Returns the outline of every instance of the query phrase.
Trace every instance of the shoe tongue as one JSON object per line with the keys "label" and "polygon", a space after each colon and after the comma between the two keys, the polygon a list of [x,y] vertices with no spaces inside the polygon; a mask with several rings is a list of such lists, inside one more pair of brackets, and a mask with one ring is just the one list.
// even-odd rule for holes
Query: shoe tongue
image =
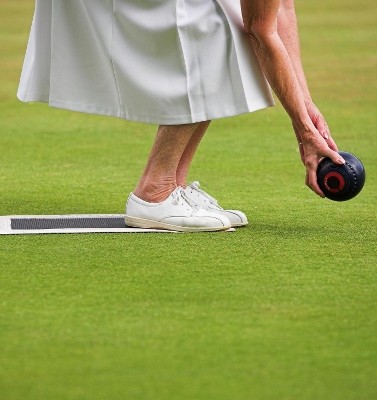
{"label": "shoe tongue", "polygon": [[194,201],[189,197],[186,194],[183,188],[181,187],[177,187],[176,191],[175,189],[175,194],[176,196],[180,196],[189,206],[193,208],[193,210],[197,210],[202,207]]}
{"label": "shoe tongue", "polygon": [[181,195],[181,197],[184,193],[184,189],[180,186],[178,186],[173,192],[176,196],[179,195]]}
{"label": "shoe tongue", "polygon": [[199,181],[193,181],[190,185],[190,187],[196,190],[204,196],[210,201],[210,203],[218,207],[219,206],[217,200],[211,196],[206,192],[204,190],[200,189],[200,185]]}

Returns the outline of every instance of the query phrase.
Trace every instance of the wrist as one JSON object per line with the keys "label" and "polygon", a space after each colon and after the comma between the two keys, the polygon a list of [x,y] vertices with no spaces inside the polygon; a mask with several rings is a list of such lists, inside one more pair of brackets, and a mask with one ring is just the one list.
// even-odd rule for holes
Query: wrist
{"label": "wrist", "polygon": [[303,142],[307,139],[315,135],[316,131],[317,131],[313,123],[310,118],[304,118],[306,119],[292,120],[292,124],[294,128],[294,131],[298,134],[297,138],[299,142]]}

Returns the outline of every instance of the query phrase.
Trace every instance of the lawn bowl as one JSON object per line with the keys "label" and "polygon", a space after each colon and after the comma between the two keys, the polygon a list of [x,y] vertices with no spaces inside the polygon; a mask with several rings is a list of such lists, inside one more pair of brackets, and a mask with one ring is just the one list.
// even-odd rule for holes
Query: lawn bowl
{"label": "lawn bowl", "polygon": [[346,162],[342,165],[336,164],[329,158],[325,158],[319,163],[317,171],[317,180],[321,189],[327,198],[336,201],[345,201],[354,198],[363,188],[365,181],[365,170],[363,165],[359,159],[350,153],[340,151],[339,154],[343,157]]}

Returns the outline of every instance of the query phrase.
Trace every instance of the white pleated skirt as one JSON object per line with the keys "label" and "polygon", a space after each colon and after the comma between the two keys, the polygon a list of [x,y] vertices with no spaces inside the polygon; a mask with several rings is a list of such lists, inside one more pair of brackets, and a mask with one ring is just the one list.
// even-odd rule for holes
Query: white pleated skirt
{"label": "white pleated skirt", "polygon": [[38,101],[45,102],[54,107],[89,113],[108,115],[141,122],[163,124],[183,124],[216,119],[254,111],[274,104],[270,89],[250,46],[249,40],[242,28],[242,19],[239,1],[235,0],[36,0],[35,11],[17,96],[22,101]]}

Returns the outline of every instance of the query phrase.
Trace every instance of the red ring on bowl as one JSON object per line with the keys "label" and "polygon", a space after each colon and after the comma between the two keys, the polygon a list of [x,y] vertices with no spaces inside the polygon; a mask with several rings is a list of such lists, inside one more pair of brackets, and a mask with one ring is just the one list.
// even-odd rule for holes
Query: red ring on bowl
{"label": "red ring on bowl", "polygon": [[326,174],[323,180],[324,185],[326,189],[327,190],[332,193],[338,193],[342,191],[344,189],[345,185],[345,180],[343,176],[338,172],[333,171]]}

